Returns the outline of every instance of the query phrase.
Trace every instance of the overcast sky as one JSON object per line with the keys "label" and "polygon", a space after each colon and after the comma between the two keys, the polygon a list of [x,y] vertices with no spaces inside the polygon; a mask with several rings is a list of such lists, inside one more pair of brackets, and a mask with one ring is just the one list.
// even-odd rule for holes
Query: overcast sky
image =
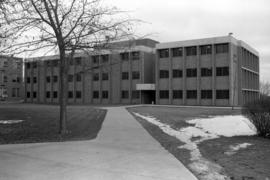
{"label": "overcast sky", "polygon": [[229,32],[233,32],[233,36],[237,39],[244,41],[256,49],[260,54],[260,70],[261,80],[270,81],[270,0],[136,0],[107,0],[107,2],[123,10],[127,10],[132,18],[137,18],[146,22],[140,25],[136,28],[138,33],[143,34],[152,33],[149,37],[161,42],[186,40],[189,39],[204,38],[216,36],[223,36],[228,35]]}

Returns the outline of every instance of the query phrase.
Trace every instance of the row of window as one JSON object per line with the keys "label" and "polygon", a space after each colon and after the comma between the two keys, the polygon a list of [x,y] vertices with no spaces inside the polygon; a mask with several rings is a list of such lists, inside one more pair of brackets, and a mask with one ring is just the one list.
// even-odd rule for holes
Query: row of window
{"label": "row of window", "polygon": [[[229,90],[216,90],[216,99],[229,99]],[[211,90],[201,90],[201,99],[212,99],[213,97],[213,91]],[[188,90],[187,89],[186,94],[187,99],[197,99],[197,90]],[[183,97],[183,90],[173,90],[172,93],[172,98],[175,99],[182,99]],[[159,98],[162,99],[168,99],[169,97],[169,90],[160,90],[159,93]]]}
{"label": "row of window", "polygon": [[[158,50],[159,59],[160,58],[168,58],[171,50],[172,57],[178,57],[183,56],[183,47],[176,47],[178,48],[166,49],[162,49]],[[227,43],[223,44],[216,44],[215,47],[215,52],[216,54],[223,53],[228,53],[229,49],[229,44]],[[212,54],[212,45],[201,45],[203,46],[199,46],[199,54],[201,55]],[[191,46],[189,47],[185,47],[185,55],[188,56],[193,56],[197,55],[197,46]]]}
{"label": "row of window", "polygon": [[[228,76],[229,74],[229,67],[217,67],[216,70],[216,76]],[[197,77],[197,68],[189,68],[187,69],[186,70],[186,77]],[[212,76],[212,68],[201,68],[201,76],[203,77]],[[173,78],[179,78],[183,77],[183,70],[178,69],[174,69],[173,68],[172,73]],[[160,78],[169,78],[169,70],[160,70],[159,77]]]}
{"label": "row of window", "polygon": [[[46,93],[46,98],[58,98],[58,91],[52,91],[54,92],[48,91]],[[139,99],[140,97],[140,92],[135,90],[133,91],[131,91],[131,95],[132,99]],[[123,90],[121,93],[121,98],[126,99],[130,98],[129,97],[129,91]],[[101,97],[104,99],[108,99],[109,95],[109,92],[107,91],[102,91],[101,93]],[[92,94],[93,99],[99,99],[100,95],[99,91],[93,91]],[[77,98],[81,98],[82,96],[82,95],[81,91],[76,91],[75,93],[75,97]],[[72,91],[68,91],[68,98],[74,98],[74,92]],[[32,97],[35,98],[37,98],[37,92],[35,91],[32,92]],[[27,98],[31,98],[31,92],[27,92]]]}
{"label": "row of window", "polygon": [[[12,78],[12,82],[16,83],[20,83],[21,82],[21,78],[16,76],[17,77],[14,77]],[[3,76],[3,82],[6,83],[8,82],[8,77],[7,76]]]}

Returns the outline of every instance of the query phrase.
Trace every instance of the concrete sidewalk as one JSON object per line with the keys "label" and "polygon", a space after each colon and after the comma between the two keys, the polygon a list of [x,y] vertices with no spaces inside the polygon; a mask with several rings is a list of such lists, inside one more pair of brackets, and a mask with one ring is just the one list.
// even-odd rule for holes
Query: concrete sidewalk
{"label": "concrete sidewalk", "polygon": [[122,107],[113,107],[107,108],[108,112],[102,128],[96,140],[86,141],[51,143],[23,144],[9,145],[0,145],[0,179],[39,180],[47,179],[54,180],[66,179],[83,180],[151,180],[196,180],[195,176],[188,171],[182,164],[169,153],[161,147],[159,143],[151,137],[133,117]]}

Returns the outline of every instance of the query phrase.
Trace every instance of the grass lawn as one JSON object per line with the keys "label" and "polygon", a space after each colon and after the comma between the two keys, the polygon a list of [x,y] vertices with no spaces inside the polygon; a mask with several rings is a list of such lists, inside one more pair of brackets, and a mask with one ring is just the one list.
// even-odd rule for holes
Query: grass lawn
{"label": "grass lawn", "polygon": [[[215,139],[203,141],[198,146],[203,157],[221,166],[224,174],[234,180],[248,179],[265,180],[266,177],[270,178],[270,140],[258,137],[241,136],[239,137],[222,137]],[[186,107],[182,108],[174,107],[137,107],[127,109],[131,112],[136,112],[142,115],[149,116],[153,116],[162,122],[171,126],[172,128],[177,130],[184,127],[193,126],[184,121],[200,117],[205,117],[217,115],[236,115],[240,114],[240,110],[236,110],[216,108],[212,108]],[[175,157],[189,168],[189,164],[192,163],[190,153],[190,151],[186,149],[180,149],[179,146],[184,145],[180,140],[165,133],[158,127],[136,116],[134,116],[151,135],[166,149],[175,156]],[[253,144],[245,149],[241,149],[234,154],[229,155],[225,153],[229,150],[231,145],[241,144],[239,143],[248,143]],[[201,180],[201,175],[191,169],[190,170]],[[194,141],[198,139],[195,138]]]}
{"label": "grass lawn", "polygon": [[68,106],[68,115],[67,128],[69,132],[65,135],[61,137],[58,133],[59,125],[59,107],[54,105],[21,104],[0,104],[0,120],[24,120],[23,122],[15,124],[0,124],[0,144],[21,143],[46,142],[60,141],[77,140],[87,140],[95,138],[101,128],[104,119],[106,114],[106,110],[96,109],[92,107],[84,106]]}

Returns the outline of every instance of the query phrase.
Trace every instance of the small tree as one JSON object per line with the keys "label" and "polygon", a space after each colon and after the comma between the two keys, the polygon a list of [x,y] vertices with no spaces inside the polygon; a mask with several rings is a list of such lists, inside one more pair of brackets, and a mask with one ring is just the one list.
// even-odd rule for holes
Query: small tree
{"label": "small tree", "polygon": [[66,110],[67,102],[67,65],[68,59],[72,59],[75,53],[83,50],[92,51],[101,46],[104,47],[110,42],[131,37],[133,33],[131,31],[132,25],[135,20],[123,17],[123,13],[114,7],[109,8],[102,5],[102,0],[9,0],[2,4],[0,19],[1,29],[5,38],[5,42],[0,44],[2,53],[11,54],[15,54],[44,51],[49,52],[55,52],[59,54],[60,58],[60,90],[59,94],[60,114],[60,127],[59,131],[62,135],[66,133],[66,124],[67,114]]}
{"label": "small tree", "polygon": [[260,98],[268,98],[270,95],[270,83],[266,81],[262,82],[260,82]]}

